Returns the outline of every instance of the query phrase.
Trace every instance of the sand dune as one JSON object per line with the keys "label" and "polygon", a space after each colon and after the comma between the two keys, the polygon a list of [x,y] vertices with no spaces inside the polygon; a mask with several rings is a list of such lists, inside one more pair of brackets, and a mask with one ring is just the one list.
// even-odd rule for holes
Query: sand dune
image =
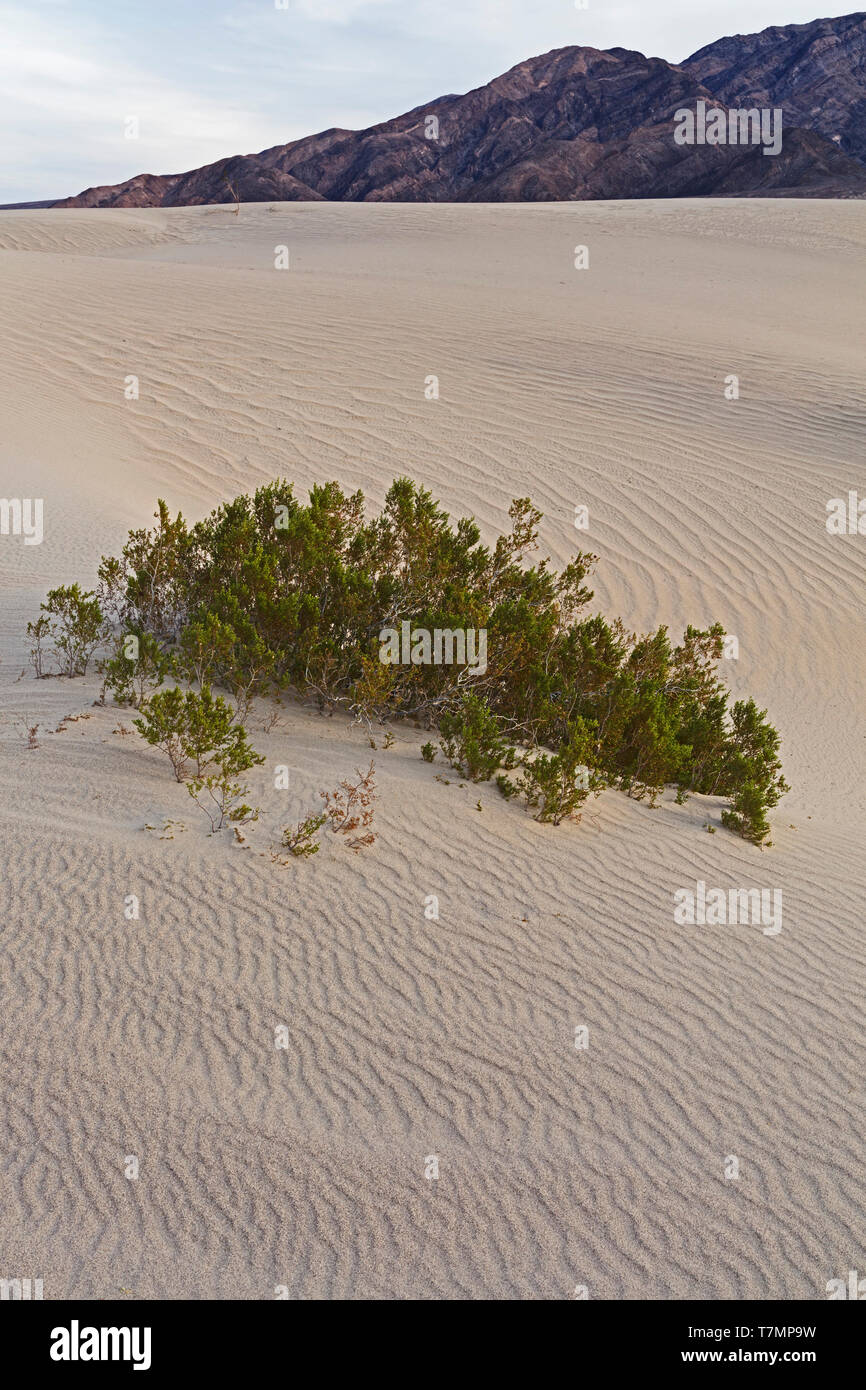
{"label": "sand dune", "polygon": [[[46,1297],[270,1298],[279,1284],[297,1298],[570,1298],[584,1284],[591,1298],[825,1298],[826,1280],[864,1266],[863,1214],[866,748],[862,706],[866,537],[827,534],[826,501],[865,488],[863,294],[866,210],[860,202],[747,201],[486,207],[286,204],[135,212],[10,212],[0,220],[0,329],[4,340],[0,496],[45,498],[44,543],[0,536],[0,1040],[3,1068],[0,1275],[43,1275]],[[98,679],[36,682],[26,669],[26,625],[52,583],[94,580],[97,559],[150,517],[158,495],[192,517],[271,476],[362,487],[375,505],[397,474],[410,474],[496,538],[512,497],[529,494],[544,511],[543,546],[560,563],[579,546],[599,553],[595,606],[637,628],[721,620],[740,643],[725,677],[772,711],[792,788],[774,815],[774,848],[762,853],[719,828],[719,802],[705,797],[653,809],[608,791],[578,827],[541,827],[487,786],[442,785],[418,755],[423,732],[399,725],[393,748],[372,752],[360,728],[287,704],[269,733],[259,706],[250,729],[267,762],[252,779],[262,818],[243,846],[206,834],[204,819],[119,709],[94,707]],[[356,856],[330,843],[316,858],[281,869],[264,852],[280,826],[314,806],[318,792],[373,756],[378,768],[377,845]],[[673,892],[695,884],[782,889],[784,930],[675,925]],[[290,765],[290,790],[274,791],[274,764]],[[589,506],[589,533],[573,529],[576,505]],[[574,270],[574,246],[589,246],[590,270]],[[20,726],[37,723],[40,748],[28,750]],[[124,919],[125,895],[140,898],[140,920]],[[589,1026],[589,1051],[574,1049],[575,1026]],[[740,400],[724,399],[729,373],[740,377]],[[740,1179],[725,1180],[726,1156],[739,1156]],[[291,270],[273,268],[279,245],[289,247]],[[439,921],[423,916],[428,894],[439,896]],[[429,1154],[439,1155],[439,1181],[423,1176]],[[427,376],[439,377],[440,399],[424,399]],[[273,1045],[278,1024],[289,1027],[289,1050]],[[141,1159],[137,1182],[123,1176],[131,1154]]]}

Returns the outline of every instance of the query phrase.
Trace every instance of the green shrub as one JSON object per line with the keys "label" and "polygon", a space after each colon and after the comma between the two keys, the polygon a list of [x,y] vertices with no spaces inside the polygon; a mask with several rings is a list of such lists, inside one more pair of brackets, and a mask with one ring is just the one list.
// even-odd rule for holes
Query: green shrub
{"label": "green shrub", "polygon": [[265,761],[248,747],[235,745],[215,755],[206,774],[193,777],[187,785],[188,792],[210,820],[212,834],[228,825],[258,820],[259,812],[242,800],[250,789],[234,779],[253,765]]}
{"label": "green shrub", "polygon": [[188,599],[190,578],[195,562],[191,536],[180,513],[172,522],[166,503],[160,499],[155,517],[158,524],[153,530],[141,529],[129,532],[127,541],[119,558],[103,557],[99,569],[99,598],[104,612],[114,625],[125,630],[150,633],[161,642],[175,642],[188,620]]}
{"label": "green shrub", "polygon": [[154,636],[147,632],[127,632],[117,638],[115,655],[103,665],[105,689],[112,691],[115,701],[123,706],[129,704],[141,709],[151,691],[162,685],[171,669],[170,659]]}
{"label": "green shrub", "polygon": [[[676,646],[664,626],[642,636],[585,609],[594,597],[587,581],[597,557],[579,552],[559,574],[535,555],[541,515],[525,497],[510,504],[510,529],[491,547],[483,545],[474,519],[451,519],[429,492],[401,477],[389,489],[380,515],[367,519],[362,493],[345,494],[335,482],[312,488],[306,506],[282,480],[225,503],[191,528],[160,500],[153,528],[131,532],[119,557],[102,559],[97,600],[77,588],[52,591],[41,618],[28,627],[37,675],[51,640],[68,675],[85,669],[104,613],[114,633],[136,633],[148,658],[135,672],[115,663],[109,675],[118,698],[154,707],[166,660],[179,683],[231,693],[236,706],[227,718],[241,725],[252,698],[285,690],[317,701],[321,709],[342,707],[366,723],[408,717],[439,730],[446,755],[463,776],[477,782],[515,764],[513,746],[540,750],[523,775],[543,818],[567,818],[569,749],[576,727],[594,728],[591,766],[596,777],[654,805],[668,785],[682,802],[691,792],[730,799],[729,824],[750,837],[761,833],[753,787],[766,811],[787,790],[779,756],[779,736],[752,700],[733,703],[718,673],[725,633],[721,625],[688,628]],[[486,670],[455,664],[383,662],[381,633],[405,622],[412,628],[485,631]],[[159,737],[184,760],[174,724]]]}
{"label": "green shrub", "polygon": [[34,644],[29,654],[30,663],[33,665],[36,678],[43,679],[47,674],[44,668],[46,658],[45,643],[49,640],[51,631],[51,620],[44,612],[39,618],[27,624],[27,635],[32,639]]}
{"label": "green shrub", "polygon": [[781,761],[779,757],[780,738],[778,733],[766,720],[767,710],[759,711],[754,700],[735,702],[731,714],[731,731],[727,741],[724,788],[727,793],[740,791],[751,783],[759,789],[767,807],[774,808],[789,788],[781,772]]}
{"label": "green shrub", "polygon": [[144,739],[152,746],[162,749],[169,758],[177,781],[188,780],[189,763],[194,765],[193,779],[205,786],[211,774],[224,782],[265,759],[249,747],[245,729],[234,721],[234,714],[221,696],[214,696],[206,685],[200,693],[175,687],[155,692],[144,705],[141,718],[132,721]]}
{"label": "green shrub", "polygon": [[748,782],[735,793],[731,808],[722,812],[722,823],[728,828],[742,836],[759,847],[763,847],[770,834],[770,826],[766,816],[768,804],[765,792],[755,782]]}
{"label": "green shrub", "polygon": [[186,779],[190,755],[189,736],[188,700],[196,698],[191,691],[187,695],[177,686],[153,695],[146,705],[142,718],[133,721],[141,736],[152,746],[165,752],[169,759],[177,781],[181,782]]}
{"label": "green shrub", "polygon": [[511,783],[505,778],[497,779],[500,790],[508,800],[516,792],[521,793],[528,808],[535,811],[535,820],[559,826],[563,820],[580,821],[580,808],[591,793],[598,794],[605,785],[603,777],[589,768],[588,761],[595,757],[596,727],[578,717],[570,728],[568,737],[555,755],[537,753],[521,762],[521,775],[516,783]]}
{"label": "green shrub", "polygon": [[443,736],[441,748],[449,762],[461,775],[475,782],[487,780],[503,765],[513,766],[514,751],[500,734],[499,721],[481,697],[469,694],[463,697],[456,712],[442,714],[440,729]]}
{"label": "green shrub", "polygon": [[[326,811],[318,814],[312,814],[293,827],[287,827],[282,831],[281,846],[294,857],[306,857],[319,852],[320,845],[316,837],[328,818]],[[279,855],[271,855],[277,862],[286,863]]]}
{"label": "green shrub", "polygon": [[95,651],[106,638],[107,628],[103,613],[93,591],[83,592],[77,583],[51,590],[41,607],[42,613],[35,623],[28,624],[28,634],[36,640],[31,657],[38,676],[44,674],[43,665],[44,656],[43,643],[53,644],[51,653],[59,662],[61,675],[72,677],[86,674],[89,661]]}

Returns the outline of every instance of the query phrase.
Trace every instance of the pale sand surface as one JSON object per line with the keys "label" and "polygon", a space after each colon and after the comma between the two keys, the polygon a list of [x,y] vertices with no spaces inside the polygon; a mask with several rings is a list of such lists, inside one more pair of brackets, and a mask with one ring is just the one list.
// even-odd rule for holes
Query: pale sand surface
{"label": "pale sand surface", "polygon": [[[0,1277],[43,1275],[46,1297],[270,1297],[280,1283],[295,1297],[515,1297],[668,1298],[825,1297],[825,1281],[864,1267],[866,703],[863,699],[866,538],[827,535],[825,502],[865,486],[863,301],[866,206],[859,202],[745,201],[509,207],[283,205],[165,211],[8,212],[0,220],[0,495],[45,498],[45,543],[0,536],[0,1053],[3,1057],[0,1174]],[[578,543],[600,554],[594,605],[638,628],[720,620],[741,644],[724,671],[737,693],[753,693],[781,731],[790,792],[774,815],[775,848],[763,854],[724,831],[705,833],[721,804],[704,797],[654,810],[608,791],[579,827],[540,827],[491,787],[443,786],[418,755],[424,733],[399,725],[394,748],[379,752],[378,842],[358,857],[333,844],[286,871],[256,852],[371,753],[361,729],[290,705],[269,734],[260,708],[250,728],[268,762],[252,779],[263,815],[246,848],[214,837],[158,753],[113,731],[132,714],[93,706],[99,680],[37,682],[27,672],[25,626],[52,583],[94,580],[99,554],[118,552],[128,527],[147,524],[159,495],[192,517],[271,476],[362,487],[376,506],[396,474],[427,484],[454,513],[474,512],[490,541],[507,526],[508,500],[528,493],[545,512],[543,547],[563,563]],[[781,888],[784,928],[675,926],[672,893],[701,879],[712,886]],[[27,751],[17,725],[87,714]],[[168,840],[142,829],[169,816],[188,826]],[[273,790],[274,764],[291,766],[291,790]],[[588,537],[571,524],[578,503],[591,509]],[[591,270],[573,270],[575,245],[590,246]],[[140,896],[141,920],[123,919],[127,893]],[[727,374],[740,376],[741,400],[723,399]],[[424,897],[439,895],[440,921],[424,920]],[[290,247],[291,271],[272,268],[279,244]],[[123,399],[126,375],[140,377],[140,400]],[[741,1179],[725,1181],[725,1156],[739,1156]],[[127,1154],[140,1156],[140,1180],[123,1177]],[[589,1052],[573,1047],[578,1024],[590,1026]],[[424,1179],[427,1155],[439,1155],[440,1181]],[[424,400],[427,375],[439,376],[441,399]],[[274,1048],[279,1023],[289,1027],[289,1051]]]}

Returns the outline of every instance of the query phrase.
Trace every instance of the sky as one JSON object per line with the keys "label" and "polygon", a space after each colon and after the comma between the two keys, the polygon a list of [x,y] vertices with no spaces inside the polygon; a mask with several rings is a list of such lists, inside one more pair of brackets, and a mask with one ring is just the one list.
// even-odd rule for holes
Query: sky
{"label": "sky", "polygon": [[724,34],[755,32],[768,26],[807,22],[825,13],[817,0],[439,0],[133,0],[0,0],[0,203],[66,197],[93,185],[115,183],[139,173],[175,173],[230,155],[257,151],[333,126],[360,129],[395,116],[442,95],[466,92],[529,57],[571,44],[629,48],[676,62]]}

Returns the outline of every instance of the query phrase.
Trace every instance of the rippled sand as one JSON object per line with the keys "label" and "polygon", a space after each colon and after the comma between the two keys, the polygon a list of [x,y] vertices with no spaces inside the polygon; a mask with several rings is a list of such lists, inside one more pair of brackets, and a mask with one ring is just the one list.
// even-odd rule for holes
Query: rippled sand
{"label": "rippled sand", "polygon": [[[863,1266],[866,734],[863,691],[866,536],[829,536],[826,501],[865,487],[863,302],[866,207],[861,202],[712,202],[502,206],[285,205],[167,211],[5,213],[0,220],[0,494],[44,498],[44,544],[0,536],[0,1109],[0,1276],[43,1276],[46,1297],[274,1297],[455,1297],[638,1298],[825,1297],[826,1280]],[[289,705],[268,734],[260,708],[250,728],[267,761],[252,781],[264,814],[244,845],[205,835],[205,822],[154,751],[118,732],[131,713],[93,705],[99,680],[33,681],[24,629],[52,583],[94,580],[97,559],[150,517],[158,495],[192,517],[271,476],[362,487],[376,505],[393,477],[407,472],[494,537],[507,526],[508,500],[527,493],[544,509],[543,546],[562,563],[577,545],[600,554],[595,605],[639,628],[721,620],[740,643],[727,679],[771,709],[793,789],[774,815],[775,848],[764,854],[719,829],[719,802],[703,797],[653,810],[608,791],[578,827],[540,827],[490,787],[444,786],[418,755],[425,733],[399,725],[394,747],[372,753],[359,728]],[[357,856],[328,844],[316,858],[280,870],[263,852],[278,830],[371,754],[378,767],[377,845]],[[782,889],[784,928],[675,926],[673,892],[695,884]],[[39,749],[27,750],[19,725],[40,723]],[[274,764],[291,766],[290,790],[274,791]],[[589,506],[590,533],[574,531],[575,506]],[[575,246],[589,246],[590,270],[574,270]],[[126,895],[140,898],[140,920],[124,919]],[[289,247],[291,270],[273,269],[279,245]],[[729,374],[740,377],[740,400],[724,399]],[[439,896],[439,921],[424,918],[427,895]],[[589,1050],[575,1050],[576,1026],[589,1026]],[[169,839],[143,826],[184,822]],[[123,398],[127,376],[139,377],[139,400]],[[124,1177],[127,1155],[140,1159],[138,1180]]]}

